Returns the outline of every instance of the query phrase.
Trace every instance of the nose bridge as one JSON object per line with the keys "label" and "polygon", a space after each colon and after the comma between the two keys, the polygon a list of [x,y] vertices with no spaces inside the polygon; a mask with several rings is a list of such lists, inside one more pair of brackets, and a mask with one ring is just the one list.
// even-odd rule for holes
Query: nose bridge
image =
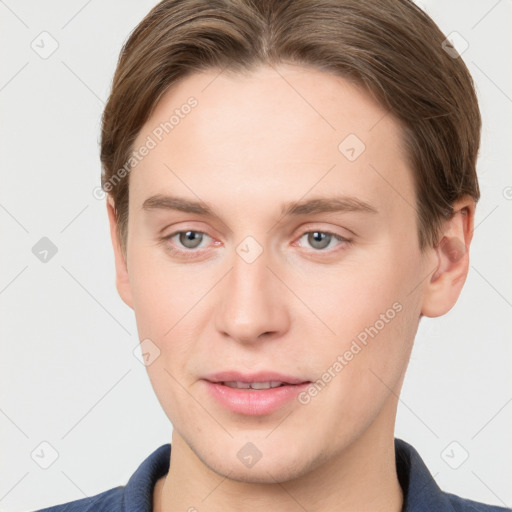
{"label": "nose bridge", "polygon": [[217,327],[220,331],[236,340],[246,342],[256,341],[264,333],[276,333],[286,327],[286,314],[284,306],[280,298],[282,294],[277,288],[280,284],[267,267],[270,263],[270,253],[252,237],[246,237],[235,249],[232,260],[232,268],[224,284],[220,306],[217,312]]}

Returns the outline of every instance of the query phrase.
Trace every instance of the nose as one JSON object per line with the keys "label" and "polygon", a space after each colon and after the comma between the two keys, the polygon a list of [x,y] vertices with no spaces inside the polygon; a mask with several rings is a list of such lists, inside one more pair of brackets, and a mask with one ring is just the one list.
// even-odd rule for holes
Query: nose
{"label": "nose", "polygon": [[249,344],[277,338],[283,335],[289,327],[289,311],[286,305],[286,287],[276,276],[276,269],[268,267],[270,262],[265,250],[261,255],[252,262],[247,261],[238,254],[234,254],[232,267],[221,286],[215,317],[216,327],[220,333],[240,343]]}

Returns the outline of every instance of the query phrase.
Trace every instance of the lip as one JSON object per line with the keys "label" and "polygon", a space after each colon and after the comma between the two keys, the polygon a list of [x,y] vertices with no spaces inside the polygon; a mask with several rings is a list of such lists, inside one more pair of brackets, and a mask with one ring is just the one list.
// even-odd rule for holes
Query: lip
{"label": "lip", "polygon": [[264,371],[248,374],[236,371],[223,371],[203,377],[203,379],[212,382],[224,382],[228,381],[251,382],[261,382],[278,381],[290,384],[300,384],[306,382],[311,382],[306,379],[287,375],[270,371]]}
{"label": "lip", "polygon": [[[309,386],[311,382],[304,379],[274,372],[265,371],[249,374],[233,371],[210,374],[202,379],[210,395],[222,406],[232,412],[249,416],[259,416],[271,414],[296,398],[298,394]],[[286,385],[274,388],[260,390],[231,388],[221,383],[226,381],[255,382],[279,381],[287,384]]]}

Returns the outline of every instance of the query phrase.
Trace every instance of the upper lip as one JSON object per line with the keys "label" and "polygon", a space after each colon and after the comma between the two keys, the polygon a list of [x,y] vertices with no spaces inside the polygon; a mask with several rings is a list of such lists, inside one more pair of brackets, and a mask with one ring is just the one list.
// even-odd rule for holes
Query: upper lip
{"label": "upper lip", "polygon": [[249,383],[277,381],[289,384],[299,384],[310,381],[302,378],[269,371],[262,371],[255,373],[245,374],[238,371],[222,371],[224,372],[219,372],[205,376],[203,379],[212,382],[232,382],[232,381]]}

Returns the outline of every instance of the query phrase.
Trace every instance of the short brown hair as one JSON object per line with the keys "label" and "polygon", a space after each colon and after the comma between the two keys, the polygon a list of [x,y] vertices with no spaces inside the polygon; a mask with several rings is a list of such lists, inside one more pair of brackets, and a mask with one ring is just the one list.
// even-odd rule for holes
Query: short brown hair
{"label": "short brown hair", "polygon": [[422,249],[437,244],[442,221],[452,215],[452,204],[466,194],[478,201],[480,195],[476,171],[476,162],[480,139],[481,119],[472,78],[463,60],[451,51],[446,51],[446,37],[429,16],[410,0],[164,0],[155,6],[132,32],[122,49],[114,76],[111,93],[103,114],[101,139],[102,187],[114,200],[121,246],[125,255],[127,240],[129,173],[115,174],[128,163],[137,136],[163,94],[178,80],[192,73],[215,68],[237,72],[249,71],[256,66],[289,63],[312,67],[334,74],[362,86],[401,122],[408,162],[414,173],[419,244]]}

